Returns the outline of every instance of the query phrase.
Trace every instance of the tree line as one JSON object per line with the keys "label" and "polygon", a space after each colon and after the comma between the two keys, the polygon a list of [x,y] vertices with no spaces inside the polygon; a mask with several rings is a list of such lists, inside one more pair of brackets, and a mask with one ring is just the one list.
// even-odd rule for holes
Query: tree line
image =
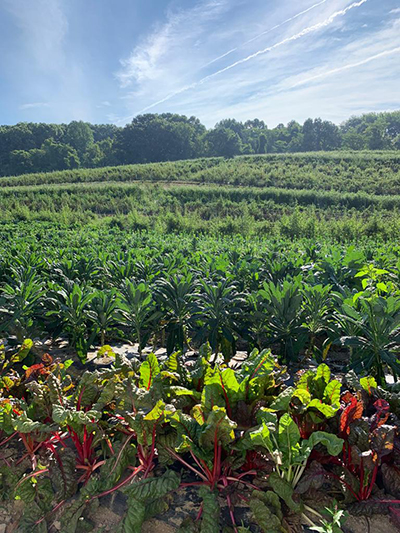
{"label": "tree line", "polygon": [[280,124],[270,129],[264,121],[257,119],[240,122],[234,119],[224,119],[208,131],[198,118],[168,113],[139,115],[123,128],[112,125],[95,125],[80,121],[74,121],[68,124],[20,123],[13,125],[0,126],[0,176],[81,168],[92,168],[116,165],[168,161],[213,156],[232,157],[236,155],[344,150],[400,150],[400,111],[380,113],[371,113],[349,119],[340,125],[319,118],[306,120],[303,125],[293,120],[286,125]]}

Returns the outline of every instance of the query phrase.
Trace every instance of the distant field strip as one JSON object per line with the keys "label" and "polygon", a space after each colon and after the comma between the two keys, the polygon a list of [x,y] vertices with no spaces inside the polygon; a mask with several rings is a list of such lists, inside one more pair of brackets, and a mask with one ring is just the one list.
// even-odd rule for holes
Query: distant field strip
{"label": "distant field strip", "polygon": [[291,189],[271,187],[244,187],[205,185],[186,185],[169,183],[149,184],[101,182],[92,183],[73,183],[32,186],[5,187],[0,192],[3,208],[11,207],[15,203],[24,204],[34,211],[46,208],[60,209],[64,207],[102,212],[118,212],[120,207],[122,212],[126,212],[130,204],[129,200],[141,200],[137,208],[142,209],[154,202],[160,205],[166,205],[175,199],[182,206],[190,203],[207,204],[220,201],[236,203],[256,202],[260,206],[269,201],[278,204],[293,206],[297,205],[306,206],[313,205],[318,208],[366,209],[371,207],[384,210],[400,209],[400,195],[374,195],[363,192],[355,193],[344,193],[334,190],[330,191],[307,189]]}
{"label": "distant field strip", "polygon": [[52,184],[62,184],[104,182],[161,182],[196,183],[222,185],[247,186],[262,188],[295,189],[300,190],[310,189],[354,193],[362,192],[375,195],[400,195],[400,156],[395,152],[332,152],[334,153],[278,154],[259,156],[243,156],[228,160],[216,158],[112,167],[34,174],[29,174],[21,176],[0,178],[0,188]]}

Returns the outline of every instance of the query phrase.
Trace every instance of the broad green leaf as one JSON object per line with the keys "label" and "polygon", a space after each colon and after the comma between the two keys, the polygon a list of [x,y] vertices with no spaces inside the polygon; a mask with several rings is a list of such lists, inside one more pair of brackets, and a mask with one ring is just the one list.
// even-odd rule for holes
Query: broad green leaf
{"label": "broad green leaf", "polygon": [[360,384],[364,390],[370,394],[371,394],[371,389],[373,389],[377,388],[377,383],[374,377],[368,376],[369,377],[364,377],[360,379]]}
{"label": "broad green leaf", "polygon": [[316,380],[321,380],[325,382],[327,384],[329,381],[331,376],[331,372],[328,366],[324,363],[323,363],[318,366],[316,374]]}
{"label": "broad green leaf", "polygon": [[199,444],[206,449],[214,449],[215,441],[225,446],[229,445],[235,438],[234,430],[238,424],[229,419],[224,408],[214,407],[203,426],[201,426],[202,430],[200,435]]}
{"label": "broad green leaf", "polygon": [[276,472],[272,472],[268,478],[269,484],[282,500],[283,500],[292,512],[298,513],[302,511],[302,504],[296,503],[293,499],[293,493],[294,491],[292,486],[289,482],[281,478]]}
{"label": "broad green leaf", "polygon": [[302,388],[298,388],[294,391],[293,396],[293,398],[298,398],[303,405],[308,405],[311,400],[311,395],[308,391],[308,390]]}
{"label": "broad green leaf", "polygon": [[335,404],[339,404],[340,402],[341,384],[338,380],[332,380],[332,381],[328,383],[325,389],[323,398],[325,402],[326,402],[332,405]]}
{"label": "broad green leaf", "polygon": [[277,413],[272,412],[267,408],[260,408],[257,413],[256,416],[258,423],[263,423],[268,427],[271,432],[276,432],[278,427],[278,418],[276,414]]}
{"label": "broad green leaf", "polygon": [[332,456],[336,456],[340,454],[343,448],[344,441],[335,435],[333,434],[321,431],[317,431],[312,433],[309,439],[302,442],[301,453],[303,460],[306,460],[309,456],[313,448],[318,444],[324,445],[327,449],[328,453]]}
{"label": "broad green leaf", "polygon": [[33,341],[30,339],[26,339],[19,350],[16,354],[12,356],[7,366],[12,364],[19,363],[25,359],[29,354],[33,346]]}
{"label": "broad green leaf", "polygon": [[[254,446],[263,446],[272,454],[275,447],[273,444],[271,437],[271,432],[265,423],[263,423],[257,428],[249,431],[246,435],[250,440]],[[246,448],[250,448],[247,445]]]}
{"label": "broad green leaf", "polygon": [[197,422],[197,423],[201,425],[204,424],[205,420],[204,410],[203,409],[201,405],[198,404],[194,406],[192,410],[192,415]]}
{"label": "broad green leaf", "polygon": [[270,409],[274,411],[287,411],[289,407],[292,397],[295,391],[293,387],[289,387],[285,389],[284,389],[270,405]]}
{"label": "broad green leaf", "polygon": [[278,431],[278,441],[279,451],[282,453],[284,466],[288,462],[298,453],[300,438],[300,433],[297,425],[289,414],[285,413],[279,420]]}
{"label": "broad green leaf", "polygon": [[176,432],[176,441],[175,448],[177,452],[181,453],[190,449],[192,445],[198,443],[202,429],[202,425],[198,423],[195,419],[188,415],[179,411],[169,416],[169,422]]}
{"label": "broad green leaf", "polygon": [[168,470],[161,476],[144,479],[123,488],[123,492],[127,494],[129,498],[132,498],[138,502],[146,503],[164,496],[169,492],[177,489],[180,484],[180,478],[178,474],[172,470]]}
{"label": "broad green leaf", "polygon": [[283,514],[282,513],[279,497],[275,492],[271,491],[264,492],[262,491],[253,491],[249,503],[251,509],[258,526],[262,528],[263,533],[282,533],[285,531],[282,525]]}
{"label": "broad green leaf", "polygon": [[325,418],[331,418],[335,415],[338,410],[340,406],[338,404],[336,408],[335,407],[322,402],[323,401],[316,399],[314,399],[308,404],[307,409],[311,409],[313,408],[317,410],[324,415]]}
{"label": "broad green leaf", "polygon": [[201,400],[201,393],[197,391],[188,389],[184,387],[178,386],[171,386],[169,390],[173,393],[173,395],[177,397],[182,396],[190,396],[197,400]]}
{"label": "broad green leaf", "polygon": [[219,533],[220,531],[219,521],[220,511],[217,494],[213,492],[207,487],[201,487],[199,491],[199,495],[203,501],[203,510],[201,526],[200,533]]}
{"label": "broad green leaf", "polygon": [[146,361],[142,363],[139,370],[140,376],[140,381],[139,385],[147,390],[149,390],[154,380],[155,376],[160,373],[160,369],[158,361],[156,356],[152,352],[148,356]]}
{"label": "broad green leaf", "polygon": [[145,421],[153,421],[158,420],[162,418],[164,414],[165,405],[163,401],[159,400],[155,406],[144,418]]}
{"label": "broad green leaf", "polygon": [[26,434],[31,433],[36,431],[39,432],[51,432],[55,428],[47,424],[43,424],[37,421],[34,421],[28,418],[25,412],[13,419],[13,424],[14,430],[20,433]]}

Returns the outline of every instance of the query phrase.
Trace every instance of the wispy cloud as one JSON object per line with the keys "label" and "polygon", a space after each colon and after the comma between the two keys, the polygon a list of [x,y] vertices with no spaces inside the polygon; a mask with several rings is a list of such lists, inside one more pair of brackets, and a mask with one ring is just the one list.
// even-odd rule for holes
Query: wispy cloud
{"label": "wispy cloud", "polygon": [[168,12],[166,23],[156,25],[153,32],[143,42],[136,46],[129,58],[121,60],[122,68],[115,74],[122,88],[130,86],[134,81],[139,82],[159,79],[165,72],[162,66],[162,59],[172,51],[178,52],[183,47],[187,46],[187,41],[191,43],[202,34],[205,26],[229,9],[229,0],[206,0],[197,4],[192,8]]}
{"label": "wispy cloud", "polygon": [[99,108],[110,107],[111,107],[112,104],[108,101],[103,101],[95,107]]}
{"label": "wispy cloud", "polygon": [[36,102],[32,103],[26,103],[19,106],[20,111],[21,110],[36,109],[41,108],[48,107],[51,105],[47,102]]}
{"label": "wispy cloud", "polygon": [[246,41],[234,48],[228,51],[205,64],[203,68],[208,66],[223,59],[247,45],[276,30],[302,16],[306,14],[320,6],[326,3],[329,0],[321,0],[308,8],[302,11],[278,24],[273,26],[267,30],[260,33],[254,37]]}
{"label": "wispy cloud", "polygon": [[300,121],[310,116],[320,116],[339,121],[354,113],[367,111],[400,108],[399,80],[400,16],[399,0],[370,1],[364,0],[215,0],[160,0],[156,2],[136,2],[121,0],[111,6],[108,0],[99,0],[95,18],[90,7],[95,0],[84,2],[57,0],[0,0],[0,61],[1,83],[0,113],[6,123],[29,119],[38,121],[65,122],[76,119],[124,124],[140,111],[172,112],[198,116],[208,127],[229,116],[242,120],[258,116],[271,126],[294,118]]}
{"label": "wispy cloud", "polygon": [[321,73],[302,80],[292,85],[289,89],[292,89],[312,82],[316,80],[322,79],[344,71],[356,68],[385,57],[400,53],[400,47],[395,47],[397,48],[390,49],[366,58],[360,61],[344,65]]}
{"label": "wispy cloud", "polygon": [[[242,120],[254,117],[261,117],[270,125],[275,125],[279,122],[286,122],[294,118],[300,122],[309,117],[319,116],[339,122],[354,114],[400,108],[400,96],[398,90],[398,81],[400,77],[400,62],[398,58],[400,46],[400,18],[375,27],[374,31],[362,32],[355,35],[350,29],[348,42],[337,45],[332,43],[328,51],[324,45],[324,39],[320,38],[320,47],[307,56],[308,40],[299,44],[295,54],[283,55],[284,50],[275,58],[263,58],[259,63],[257,69],[251,69],[249,64],[244,71],[232,71],[227,80],[215,82],[206,88],[200,86],[195,103],[188,93],[180,100],[179,107],[184,108],[192,101],[191,111],[210,124],[229,116]],[[268,64],[270,83],[266,84],[262,77],[263,70]],[[250,77],[254,73],[251,85],[245,85],[245,80]],[[299,61],[299,57],[305,57],[303,65]],[[212,100],[208,97],[210,93],[214,96]],[[238,93],[246,96],[237,98]],[[223,100],[224,106],[218,105]]]}
{"label": "wispy cloud", "polygon": [[344,16],[351,10],[359,7],[366,3],[369,0],[359,0],[361,1],[355,2],[343,9],[337,11],[321,22],[305,28],[299,32],[272,45],[247,56],[205,77],[194,83],[184,86],[173,93],[168,95],[160,100],[149,105],[142,109],[139,113],[143,113],[152,109],[191,89],[195,89],[197,86],[202,85],[215,77],[220,75],[251,60],[268,53],[291,42],[295,41],[328,26],[334,22],[337,17]]}

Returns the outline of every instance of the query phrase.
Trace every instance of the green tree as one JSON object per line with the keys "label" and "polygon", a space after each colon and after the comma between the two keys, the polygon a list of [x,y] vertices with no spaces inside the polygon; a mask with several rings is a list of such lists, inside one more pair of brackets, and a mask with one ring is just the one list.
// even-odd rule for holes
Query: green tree
{"label": "green tree", "polygon": [[80,157],[84,154],[93,143],[94,139],[92,129],[91,131],[90,125],[82,121],[73,121],[68,125],[66,133],[64,138],[63,143],[67,144],[74,148]]}
{"label": "green tree", "polygon": [[243,145],[240,136],[231,129],[223,128],[217,128],[206,133],[207,154],[211,156],[220,156],[228,158],[231,158],[242,153]]}
{"label": "green tree", "polygon": [[53,139],[48,139],[43,143],[44,157],[44,162],[45,170],[51,171],[54,170],[63,170],[75,168],[79,168],[80,164],[80,159],[75,149],[68,145],[57,143]]}

